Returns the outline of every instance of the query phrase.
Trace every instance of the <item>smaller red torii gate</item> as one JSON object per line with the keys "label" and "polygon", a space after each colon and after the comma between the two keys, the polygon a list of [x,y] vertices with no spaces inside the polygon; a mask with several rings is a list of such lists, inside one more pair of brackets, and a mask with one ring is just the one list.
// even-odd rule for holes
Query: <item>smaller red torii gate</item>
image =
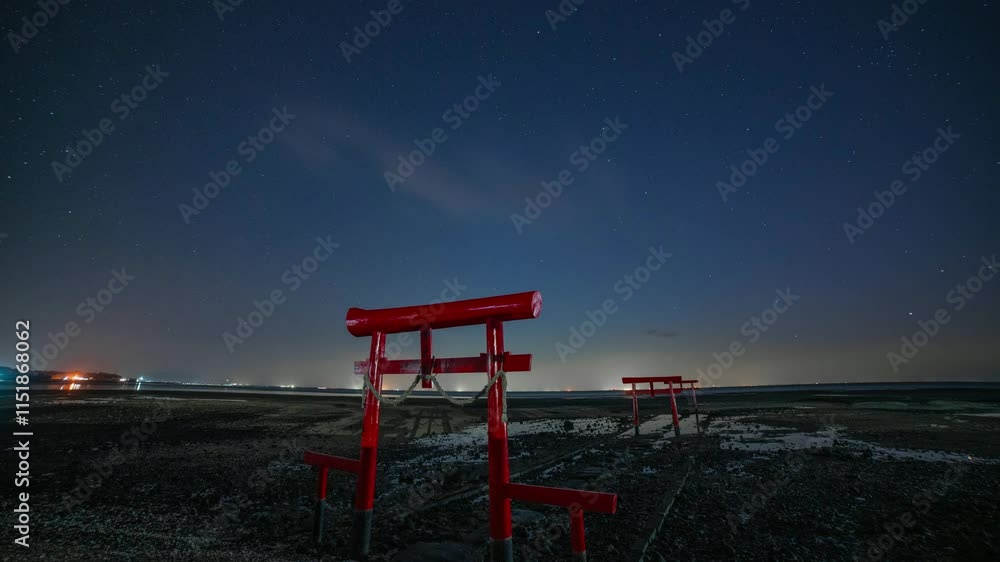
{"label": "smaller red torii gate", "polygon": [[[501,373],[531,370],[531,355],[510,354],[504,350],[503,322],[538,318],[542,302],[540,293],[534,291],[522,293],[429,305],[370,310],[352,308],[347,311],[346,327],[354,337],[370,337],[369,359],[355,364],[356,372],[365,376],[364,411],[360,458],[352,459],[305,451],[303,462],[318,468],[317,496],[314,535],[318,542],[323,532],[323,506],[326,498],[328,473],[332,469],[357,475],[352,553],[355,559],[366,560],[369,554],[374,498],[380,412],[383,374],[420,374],[425,388],[430,388],[439,373],[485,373],[487,377],[487,433],[490,558],[493,562],[513,562],[511,500],[559,506],[568,509],[572,552],[575,560],[586,561],[583,512],[614,514],[617,507],[617,494],[511,483],[510,478],[505,400],[506,383]],[[474,325],[486,325],[486,353],[471,357],[437,358],[432,355],[431,330]],[[421,359],[390,360],[385,356],[386,334],[419,331],[421,336]]]}
{"label": "smaller red torii gate", "polygon": [[[690,384],[696,418],[696,427],[699,422],[696,388],[697,380],[685,380],[680,376],[665,376],[661,377],[622,377],[622,383],[631,384],[631,389],[624,392],[632,395],[633,407],[633,419],[635,435],[639,436],[639,414],[638,397],[639,393],[647,394],[651,397],[655,397],[657,393],[669,394],[675,438],[680,438],[679,418],[675,395],[684,391],[684,384]],[[657,383],[668,384],[667,388],[658,389],[653,385]],[[648,388],[637,388],[636,384],[648,384]]]}

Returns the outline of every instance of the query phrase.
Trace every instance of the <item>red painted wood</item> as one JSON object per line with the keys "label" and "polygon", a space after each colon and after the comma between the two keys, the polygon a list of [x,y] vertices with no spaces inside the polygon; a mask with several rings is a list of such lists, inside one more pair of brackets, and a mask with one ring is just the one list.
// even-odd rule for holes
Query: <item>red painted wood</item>
{"label": "red painted wood", "polygon": [[318,453],[311,451],[304,451],[303,463],[314,466],[330,468],[345,472],[358,473],[360,465],[358,460]]}
{"label": "red painted wood", "polygon": [[[487,426],[489,504],[490,516],[490,537],[495,543],[507,541],[512,537],[511,500],[506,491],[510,479],[508,445],[507,424],[502,415],[504,395],[502,383],[498,380],[488,391]],[[491,318],[486,325],[487,375],[491,380],[500,369],[500,359],[504,353],[503,323]]]}
{"label": "red painted wood", "polygon": [[[374,394],[366,388],[364,402],[364,416],[361,440],[360,463],[354,506],[356,511],[364,511],[373,509],[375,485],[376,466],[380,411],[380,402]],[[384,358],[386,342],[386,334],[377,331],[371,337],[368,378],[373,387],[380,392],[382,388],[381,362]]]}
{"label": "red painted wood", "polygon": [[622,382],[627,384],[632,383],[657,383],[655,382],[665,383],[672,382],[677,383],[682,382],[682,376],[665,376],[663,377],[623,377]]}
{"label": "red painted wood", "polygon": [[[516,355],[504,352],[503,321],[538,318],[541,310],[541,296],[537,291],[516,294],[425,306],[370,310],[353,308],[348,311],[346,321],[348,331],[356,337],[371,336],[369,360],[354,363],[356,373],[366,376],[373,387],[381,391],[383,374],[427,374],[430,366],[434,373],[485,373],[490,380],[502,369],[508,372],[531,371],[531,354]],[[510,483],[507,423],[503,418],[504,394],[499,381],[488,390],[487,411],[487,433],[490,535],[497,552],[509,551],[512,534],[511,500],[518,500],[567,507],[570,512],[573,550],[575,554],[585,554],[583,512],[615,513],[618,497],[614,494]],[[327,469],[332,468],[358,474],[354,510],[369,518],[373,507],[380,406],[373,393],[366,389],[364,399],[364,418],[359,461],[307,451],[304,456],[305,463],[322,467],[317,493],[325,497]],[[432,358],[432,329],[473,325],[486,324],[486,353],[476,357]],[[386,333],[421,331],[421,359],[389,360],[385,357]],[[368,544],[370,526],[361,525],[362,535],[355,535],[355,547]]]}
{"label": "red painted wood", "polygon": [[[675,395],[677,394],[672,387],[669,390],[670,396],[670,400],[672,415],[672,421],[675,429],[675,433],[679,434],[679,419]],[[682,389],[678,389],[678,393],[679,391]]]}
{"label": "red painted wood", "polygon": [[582,554],[586,552],[585,529],[583,514],[583,510],[570,508],[569,512],[570,518],[571,547],[573,554]]}
{"label": "red painted wood", "polygon": [[367,310],[353,307],[348,310],[345,323],[349,332],[356,337],[370,336],[376,331],[388,334],[421,330],[424,326],[434,329],[484,324],[488,319],[493,318],[502,322],[537,318],[540,314],[542,305],[541,293],[535,291],[522,293],[419,306]]}
{"label": "red painted wood", "polygon": [[[633,422],[638,436],[638,394],[642,393],[654,397],[658,394],[669,394],[672,418],[675,435],[680,436],[679,427],[679,415],[676,402],[676,395],[684,391],[684,384],[691,384],[691,390],[694,397],[695,410],[697,414],[697,402],[695,385],[698,380],[686,380],[679,376],[665,376],[661,377],[622,377],[622,382],[632,386],[632,390],[625,390],[626,395],[631,394],[633,401]],[[668,384],[667,388],[655,388],[654,383],[661,383]],[[649,389],[638,388],[635,384],[649,384]]]}
{"label": "red painted wood", "polygon": [[636,431],[638,431],[639,421],[639,413],[637,396],[635,384],[632,384],[632,390],[631,388],[633,407],[633,420]]}
{"label": "red painted wood", "polygon": [[319,475],[317,487],[317,500],[325,500],[327,493],[327,485],[329,468],[325,466],[319,467]]}
{"label": "red painted wood", "polygon": [[615,514],[617,507],[617,495],[614,494],[572,489],[510,483],[507,487],[507,493],[512,500],[551,505],[569,508],[575,507],[584,511],[611,514]]}
{"label": "red painted wood", "polygon": [[[428,326],[420,330],[421,357],[420,374],[424,375],[428,375],[432,373],[433,365],[434,362],[432,348],[432,331]],[[425,389],[429,389],[433,387],[432,381],[428,378],[424,378],[421,382],[421,387]]]}

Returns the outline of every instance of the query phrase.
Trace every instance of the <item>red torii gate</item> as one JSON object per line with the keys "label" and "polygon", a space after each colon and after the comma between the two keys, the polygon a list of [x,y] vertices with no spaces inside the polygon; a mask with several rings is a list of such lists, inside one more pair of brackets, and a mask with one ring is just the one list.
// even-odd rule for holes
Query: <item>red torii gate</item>
{"label": "red torii gate", "polygon": [[[617,495],[587,491],[510,483],[507,429],[505,414],[505,382],[498,373],[531,370],[531,355],[514,355],[504,351],[503,322],[536,318],[540,315],[542,302],[540,293],[533,291],[523,293],[429,305],[370,310],[352,308],[347,311],[346,324],[348,331],[356,337],[371,337],[369,359],[355,365],[368,371],[364,394],[364,411],[360,458],[356,460],[306,451],[303,461],[319,469],[314,534],[318,542],[323,530],[323,510],[329,468],[357,474],[358,478],[354,503],[355,512],[352,554],[356,559],[366,560],[369,552],[374,495],[380,408],[380,401],[373,391],[381,393],[383,374],[422,374],[424,388],[430,387],[435,373],[486,373],[492,384],[488,389],[488,476],[491,544],[490,559],[495,562],[509,562],[513,560],[511,500],[531,502],[566,507],[569,511],[572,550],[575,560],[587,560],[582,512],[616,513]],[[432,356],[431,330],[486,324],[486,353],[471,357],[437,358]],[[385,356],[386,334],[421,331],[421,358],[417,360],[388,360]]]}
{"label": "red torii gate", "polygon": [[[683,384],[689,384],[693,399],[696,417],[696,427],[698,423],[698,411],[696,389],[697,380],[685,380],[680,376],[667,376],[663,377],[622,377],[622,383],[631,384],[631,390],[626,390],[627,394],[631,393],[633,404],[633,419],[635,435],[639,435],[639,417],[638,394],[643,393],[655,398],[657,391],[668,394],[670,398],[673,426],[676,439],[680,437],[679,419],[675,395],[684,391]],[[655,382],[669,385],[666,389],[662,388],[658,389],[654,387]],[[636,384],[648,384],[648,389],[637,389]],[[673,388],[676,383],[677,388]]]}

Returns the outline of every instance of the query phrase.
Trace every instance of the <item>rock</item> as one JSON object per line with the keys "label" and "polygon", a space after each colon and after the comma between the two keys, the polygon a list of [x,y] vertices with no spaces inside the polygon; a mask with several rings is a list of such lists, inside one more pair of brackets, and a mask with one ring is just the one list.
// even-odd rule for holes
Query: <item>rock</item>
{"label": "rock", "polygon": [[482,559],[482,554],[476,549],[460,543],[436,543],[420,542],[407,547],[393,557],[393,562],[463,562]]}
{"label": "rock", "polygon": [[531,525],[545,518],[544,514],[540,512],[532,510],[520,508],[514,508],[512,511],[512,521],[516,524],[526,526]]}
{"label": "rock", "polygon": [[582,467],[572,472],[570,476],[580,478],[587,478],[598,477],[606,474],[606,469],[596,466],[590,466],[586,467]]}

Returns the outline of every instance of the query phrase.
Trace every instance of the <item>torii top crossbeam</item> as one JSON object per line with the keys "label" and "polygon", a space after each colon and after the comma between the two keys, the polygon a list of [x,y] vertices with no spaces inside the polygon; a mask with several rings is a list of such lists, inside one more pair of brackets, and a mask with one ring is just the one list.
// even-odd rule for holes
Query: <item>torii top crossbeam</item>
{"label": "torii top crossbeam", "polygon": [[660,376],[658,377],[622,377],[622,382],[626,384],[632,384],[634,389],[636,384],[644,384],[648,383],[651,390],[652,390],[655,383],[671,384],[677,384],[679,387],[684,378],[680,376]]}
{"label": "torii top crossbeam", "polygon": [[503,322],[538,318],[541,312],[542,304],[541,294],[536,290],[522,293],[421,306],[416,306],[369,310],[358,308],[350,308],[347,313],[346,324],[348,331],[356,337],[371,336],[375,331],[387,334],[417,331],[423,329],[437,329],[485,324],[488,319]]}

